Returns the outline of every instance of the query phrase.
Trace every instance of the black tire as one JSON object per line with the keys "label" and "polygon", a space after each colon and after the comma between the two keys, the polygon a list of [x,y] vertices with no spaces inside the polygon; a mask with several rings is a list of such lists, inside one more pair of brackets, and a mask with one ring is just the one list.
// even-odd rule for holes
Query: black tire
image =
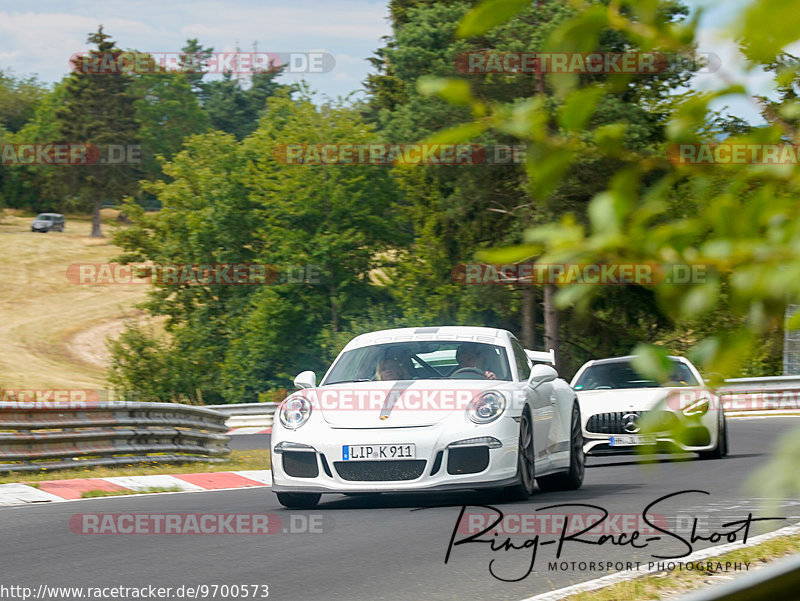
{"label": "black tire", "polygon": [[570,431],[570,457],[569,470],[566,472],[548,475],[537,478],[538,487],[544,491],[562,491],[578,489],[582,485],[585,473],[585,456],[583,448],[583,441],[580,408],[577,402],[573,406]]}
{"label": "black tire", "polygon": [[320,499],[321,494],[315,493],[295,493],[280,492],[276,493],[279,503],[283,506],[289,508],[310,508],[316,506]]}
{"label": "black tire", "polygon": [[502,500],[507,501],[525,501],[534,493],[535,469],[535,453],[533,443],[533,430],[529,411],[526,406],[520,419],[520,433],[518,443],[518,462],[517,471],[518,483],[512,486],[504,488],[501,492]]}
{"label": "black tire", "polygon": [[716,447],[709,451],[699,452],[700,459],[706,460],[715,459],[720,459],[727,455],[729,451],[729,443],[727,426],[724,412],[720,411],[720,415],[719,434]]}

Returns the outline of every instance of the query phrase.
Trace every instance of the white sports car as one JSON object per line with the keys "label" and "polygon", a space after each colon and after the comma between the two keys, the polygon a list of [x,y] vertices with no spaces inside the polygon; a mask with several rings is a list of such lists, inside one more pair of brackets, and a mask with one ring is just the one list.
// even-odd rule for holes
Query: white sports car
{"label": "white sports car", "polygon": [[674,368],[669,381],[663,384],[644,378],[635,371],[631,364],[632,356],[589,361],[578,370],[571,383],[579,398],[583,422],[584,451],[588,454],[630,453],[641,447],[660,452],[696,452],[704,459],[720,458],[728,453],[728,439],[725,417],[718,396],[706,388],[702,376],[686,358],[669,356]]}
{"label": "white sports car", "polygon": [[526,499],[534,490],[534,477],[542,489],[562,490],[579,488],[583,481],[584,459],[579,406],[575,393],[550,365],[534,364],[534,360],[552,362],[552,353],[526,351],[511,332],[488,327],[414,327],[363,334],[348,342],[317,387],[315,373],[306,370],[294,379],[298,390],[279,404],[272,433],[272,487],[282,505],[289,507],[315,506],[323,493],[419,492],[487,488],[501,489],[505,499]]}

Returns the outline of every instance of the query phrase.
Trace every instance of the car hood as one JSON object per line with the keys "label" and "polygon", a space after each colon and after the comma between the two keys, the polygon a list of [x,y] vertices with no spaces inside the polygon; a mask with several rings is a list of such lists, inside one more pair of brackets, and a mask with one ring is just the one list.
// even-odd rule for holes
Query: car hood
{"label": "car hood", "polygon": [[644,411],[654,409],[677,411],[682,407],[697,399],[703,389],[692,387],[661,387],[657,388],[611,389],[576,391],[580,403],[582,414],[586,416],[602,413],[626,411]]}
{"label": "car hood", "polygon": [[328,424],[337,428],[386,428],[427,426],[441,422],[455,412],[464,412],[472,399],[483,391],[507,389],[513,383],[482,380],[416,380],[412,381],[346,383],[323,386],[306,391]]}

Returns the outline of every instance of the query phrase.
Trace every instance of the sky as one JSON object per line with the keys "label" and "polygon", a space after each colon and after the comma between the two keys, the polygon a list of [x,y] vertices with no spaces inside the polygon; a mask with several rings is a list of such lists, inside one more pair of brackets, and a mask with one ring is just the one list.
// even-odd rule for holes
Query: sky
{"label": "sky", "polygon": [[[50,83],[60,80],[69,70],[69,56],[89,49],[86,38],[101,23],[121,48],[131,48],[152,53],[178,52],[188,38],[195,38],[219,52],[256,49],[261,52],[323,52],[333,56],[336,66],[328,72],[284,75],[279,80],[286,83],[304,78],[321,99],[363,95],[362,83],[372,67],[367,60],[383,44],[382,37],[391,34],[386,0],[233,0],[229,1],[199,0],[126,1],[118,0],[39,0],[35,2],[0,0],[0,70],[10,70],[17,75],[37,74],[40,80]],[[698,34],[698,51],[718,54],[722,66],[718,72],[697,75],[693,84],[698,90],[723,86],[727,77],[744,78],[750,93],[768,95],[771,90],[770,77],[762,72],[747,72],[745,63],[726,31],[750,0],[685,0],[692,10],[705,7]],[[728,98],[716,102],[715,108],[729,107],[727,111],[754,123],[763,123],[754,103],[746,99]]]}

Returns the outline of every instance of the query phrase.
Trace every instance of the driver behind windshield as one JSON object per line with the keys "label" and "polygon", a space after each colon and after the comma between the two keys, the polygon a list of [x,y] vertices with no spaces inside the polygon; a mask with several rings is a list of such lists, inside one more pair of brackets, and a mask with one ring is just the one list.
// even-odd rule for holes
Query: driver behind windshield
{"label": "driver behind windshield", "polygon": [[391,358],[383,358],[377,364],[375,376],[376,380],[384,381],[399,380],[404,380],[409,379],[409,377],[404,366],[397,359]]}
{"label": "driver behind windshield", "polygon": [[473,343],[465,343],[460,345],[456,352],[456,359],[458,366],[454,373],[460,370],[470,368],[482,373],[485,378],[490,379],[497,379],[497,375],[486,368],[487,363],[485,354],[481,344]]}

